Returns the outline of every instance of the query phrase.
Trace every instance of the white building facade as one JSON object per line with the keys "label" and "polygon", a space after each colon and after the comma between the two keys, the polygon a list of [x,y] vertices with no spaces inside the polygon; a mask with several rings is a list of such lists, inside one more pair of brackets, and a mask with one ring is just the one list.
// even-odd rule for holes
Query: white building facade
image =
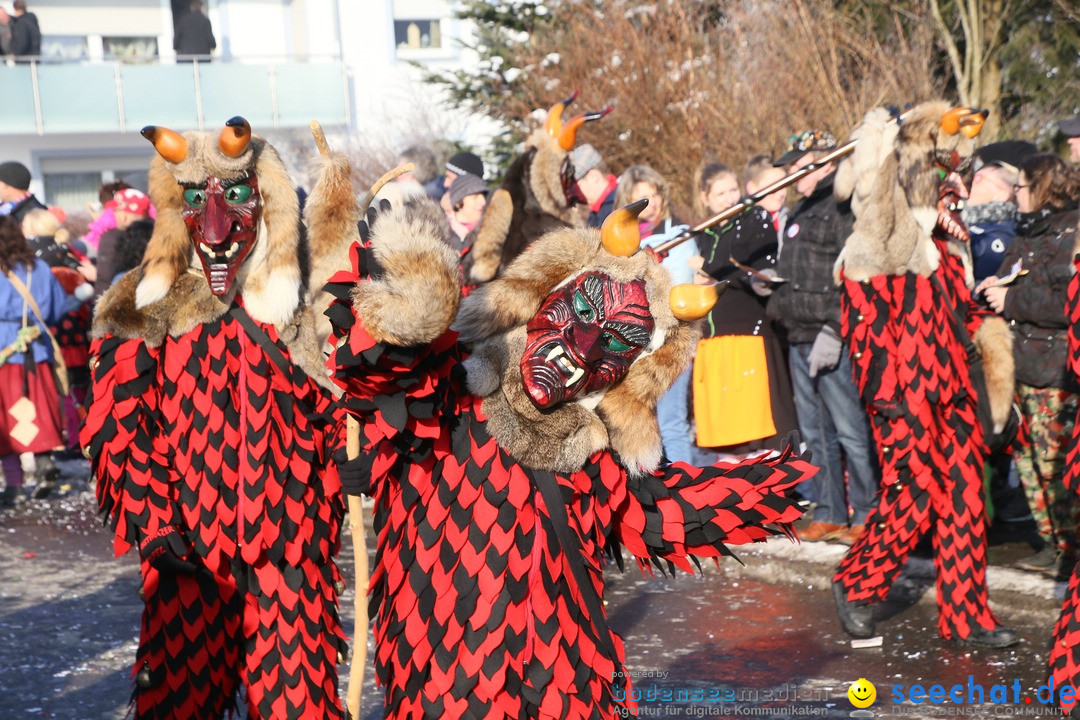
{"label": "white building facade", "polygon": [[173,22],[187,10],[191,0],[30,0],[27,9],[37,15],[43,36],[42,57],[33,61],[0,65],[0,161],[16,160],[28,166],[35,180],[31,190],[46,202],[68,208],[96,199],[97,185],[119,178],[143,188],[152,148],[138,133],[143,126],[156,123],[177,130],[220,127],[230,116],[243,115],[261,135],[296,130],[316,119],[331,132],[362,135],[373,142],[398,149],[417,134],[418,124],[453,141],[483,146],[496,129],[489,121],[449,110],[434,87],[421,81],[423,70],[453,70],[476,60],[459,42],[470,38],[471,28],[455,18],[451,0],[204,0],[218,45],[209,62],[178,62],[173,49]]}

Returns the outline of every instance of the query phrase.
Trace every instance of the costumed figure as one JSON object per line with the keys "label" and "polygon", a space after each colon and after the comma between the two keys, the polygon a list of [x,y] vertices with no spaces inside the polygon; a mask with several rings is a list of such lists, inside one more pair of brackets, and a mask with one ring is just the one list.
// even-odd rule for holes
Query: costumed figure
{"label": "costumed figure", "polygon": [[854,637],[874,635],[873,603],[883,600],[911,551],[927,531],[933,538],[940,637],[995,647],[1010,646],[1019,640],[1014,632],[999,625],[987,602],[983,470],[988,434],[1001,431],[1012,413],[1013,381],[1011,334],[1002,320],[974,303],[967,233],[959,217],[966,191],[960,173],[965,172],[986,112],[931,102],[918,105],[896,123],[885,108],[871,111],[857,130],[854,154],[838,170],[834,190],[840,200],[850,197],[857,221],[836,266],[842,286],[842,322],[859,390],[867,408],[882,469],[882,485],[863,533],[842,561],[834,580],[834,591],[843,628]]}
{"label": "costumed figure", "polygon": [[[433,204],[391,209],[372,219],[369,244],[356,246],[351,270],[337,274],[327,287],[340,299],[329,310],[337,342],[329,362],[349,412],[361,420],[363,453],[343,479],[347,492],[373,496],[377,552],[370,599],[376,643],[375,667],[389,718],[609,718],[630,708],[622,642],[608,627],[603,607],[602,552],[621,543],[645,566],[691,570],[690,557],[731,555],[728,545],[758,541],[789,528],[802,511],[786,493],[815,469],[788,449],[769,460],[698,468],[678,463],[662,467],[655,402],[688,365],[697,334],[690,320],[702,317],[716,300],[715,287],[671,286],[668,274],[640,244],[636,217],[647,200],[612,213],[602,229],[564,228],[540,237],[497,278],[461,300],[456,253],[439,239],[444,218]],[[371,482],[351,485],[353,474]]]}
{"label": "costumed figure", "polygon": [[463,265],[466,285],[484,283],[496,277],[527,247],[546,232],[560,228],[585,226],[589,213],[588,204],[576,181],[571,155],[578,130],[584,123],[602,118],[613,109],[608,107],[601,111],[574,116],[564,124],[563,111],[578,97],[576,92],[567,99],[554,105],[548,112],[544,126],[533,131],[526,141],[524,151],[509,166],[499,189],[492,193],[480,225],[466,238]]}
{"label": "costumed figure", "polygon": [[[218,133],[143,129],[158,151],[150,170],[150,193],[159,214],[141,267],[125,275],[102,298],[95,313],[91,392],[82,440],[96,477],[98,502],[114,531],[117,555],[135,547],[139,552],[145,606],[135,669],[134,705],[136,718],[219,718],[231,713],[242,688],[249,718],[342,718],[337,688],[339,654],[346,646],[336,607],[342,581],[334,562],[344,510],[332,452],[341,442],[321,350],[314,338],[314,310],[307,304],[308,268],[319,263],[305,237],[296,193],[276,150],[235,117]],[[326,212],[326,201],[315,193],[307,213]],[[357,221],[348,208],[338,213],[341,228]]]}

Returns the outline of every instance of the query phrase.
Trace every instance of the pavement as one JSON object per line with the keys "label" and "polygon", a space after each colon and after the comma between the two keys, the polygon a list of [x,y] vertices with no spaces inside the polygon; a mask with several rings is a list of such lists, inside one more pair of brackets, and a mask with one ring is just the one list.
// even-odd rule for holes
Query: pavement
{"label": "pavement", "polygon": [[[611,626],[625,638],[633,693],[641,699],[637,716],[684,717],[731,716],[848,718],[854,710],[846,692],[850,684],[863,677],[877,685],[877,701],[869,711],[881,716],[938,717],[949,715],[1049,714],[1053,708],[1037,702],[1037,691],[1045,681],[1045,648],[1066,584],[1010,568],[1007,563],[1032,551],[1025,541],[1012,538],[990,547],[989,581],[992,606],[1001,620],[1021,633],[1022,645],[1001,652],[970,648],[937,639],[932,561],[913,557],[881,610],[881,646],[856,650],[837,624],[828,582],[846,547],[827,543],[795,544],[779,537],[766,543],[736,549],[741,561],[704,562],[702,575],[649,576],[629,562],[625,574],[609,567],[607,601]],[[118,720],[127,716],[140,610],[137,563],[132,556],[113,558],[110,535],[97,518],[92,493],[73,482],[65,496],[32,502],[14,511],[0,511],[0,702],[0,718],[65,718]],[[913,685],[979,686],[978,702],[929,706],[909,698]],[[361,718],[381,718],[381,699],[368,666]],[[344,574],[352,580],[351,540],[345,539],[340,560]],[[351,591],[346,591],[341,610],[348,633],[353,628]],[[1008,702],[992,702],[991,688],[1007,688]]]}

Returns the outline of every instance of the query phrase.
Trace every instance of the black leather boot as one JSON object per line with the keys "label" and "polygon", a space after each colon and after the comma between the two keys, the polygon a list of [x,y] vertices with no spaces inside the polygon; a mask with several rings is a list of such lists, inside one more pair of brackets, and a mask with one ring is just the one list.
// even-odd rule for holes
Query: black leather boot
{"label": "black leather boot", "polygon": [[1020,639],[1016,632],[1004,626],[998,626],[992,630],[988,630],[978,627],[974,628],[968,637],[960,639],[961,643],[969,645],[992,648],[1006,648],[1019,643]]}
{"label": "black leather boot", "polygon": [[833,581],[833,592],[839,618],[846,633],[855,638],[868,638],[875,635],[875,624],[873,618],[873,609],[867,605],[858,605],[847,600],[847,592],[838,581]]}

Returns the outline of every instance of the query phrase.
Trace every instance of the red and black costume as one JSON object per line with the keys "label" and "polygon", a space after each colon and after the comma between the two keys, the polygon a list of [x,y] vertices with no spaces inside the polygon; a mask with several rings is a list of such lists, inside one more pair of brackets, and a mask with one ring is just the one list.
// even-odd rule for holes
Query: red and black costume
{"label": "red and black costume", "polygon": [[[972,302],[969,263],[965,263],[966,232],[959,222],[959,199],[967,195],[955,170],[961,159],[954,136],[940,130],[947,105],[929,102],[914,109],[899,126],[889,124],[885,110],[872,111],[859,131],[855,155],[837,178],[838,193],[851,194],[854,183],[856,223],[837,268],[842,282],[843,331],[851,354],[855,380],[868,411],[882,470],[882,487],[863,533],[842,561],[834,578],[843,602],[862,605],[883,600],[911,551],[926,532],[932,532],[939,612],[938,631],[944,639],[974,639],[992,634],[998,626],[987,599],[985,517],[983,491],[984,436],[976,415],[977,396],[967,352],[970,336],[983,352],[984,363],[1000,358],[1011,372],[1011,346],[1003,322]],[[951,173],[939,190],[934,157]],[[1011,386],[996,392],[1009,405]],[[904,208],[895,200],[901,192],[912,207]],[[893,151],[885,156],[880,149],[892,143]]]}
{"label": "red and black costume", "polygon": [[304,301],[298,204],[290,181],[273,148],[251,134],[245,123],[231,121],[219,140],[208,133],[177,134],[158,128],[145,131],[160,151],[151,168],[151,192],[160,215],[142,268],[125,276],[100,300],[95,317],[91,391],[82,439],[92,463],[100,508],[115,531],[115,553],[139,549],[145,606],[135,669],[134,705],[136,718],[219,718],[232,713],[242,688],[249,718],[343,717],[337,693],[337,660],[346,643],[336,612],[341,579],[334,562],[344,508],[332,452],[340,443],[332,393],[313,334],[313,315]]}
{"label": "red and black costume", "polygon": [[[798,517],[801,510],[782,493],[814,471],[789,451],[767,461],[696,468],[678,464],[661,467],[655,401],[688,363],[694,333],[667,308],[668,278],[645,252],[619,258],[602,248],[597,230],[565,230],[542,237],[499,277],[459,302],[457,259],[434,238],[420,236],[419,207],[376,219],[370,249],[356,245],[352,270],[335,275],[329,287],[339,300],[328,311],[339,342],[329,361],[349,411],[362,420],[362,463],[369,477],[378,543],[371,588],[378,682],[385,687],[387,718],[609,718],[627,706],[622,641],[586,609],[603,594],[602,558],[605,548],[621,542],[642,564],[691,570],[691,556],[718,557],[731,552],[725,546],[764,539]],[[636,233],[636,215],[621,209],[608,220],[627,215]],[[570,529],[570,548],[559,536],[559,526]],[[371,260],[382,268],[366,277]]]}
{"label": "red and black costume", "polygon": [[[1080,684],[1080,562],[1074,566],[1065,596],[1061,612],[1053,631],[1048,659],[1052,692],[1064,712],[1071,717],[1076,717],[1080,712],[1075,690]],[[1066,304],[1064,310],[1068,323],[1069,371],[1080,377],[1080,260],[1074,260],[1076,270],[1069,284]],[[1080,422],[1074,428],[1072,446],[1069,451],[1063,480],[1067,490],[1072,493],[1080,492],[1080,441]],[[1063,701],[1058,693],[1066,686],[1072,687],[1074,691],[1070,702]]]}

